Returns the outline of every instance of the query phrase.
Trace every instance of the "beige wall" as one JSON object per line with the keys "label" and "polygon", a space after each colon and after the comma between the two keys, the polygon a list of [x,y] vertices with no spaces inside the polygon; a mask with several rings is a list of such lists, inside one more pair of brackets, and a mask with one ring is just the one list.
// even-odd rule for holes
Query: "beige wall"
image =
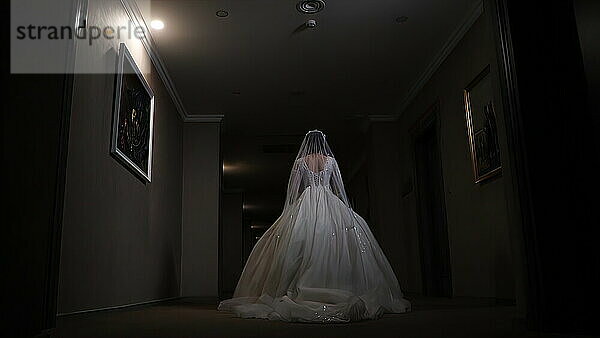
{"label": "beige wall", "polygon": [[[508,169],[501,177],[483,184],[475,184],[472,171],[463,104],[463,90],[487,65],[491,65],[491,76],[494,83],[494,103],[496,107],[502,155],[507,153],[502,105],[498,83],[496,54],[491,18],[485,10],[396,122],[371,122],[368,179],[370,187],[369,194],[370,216],[373,228],[405,291],[418,293],[422,292],[421,270],[419,259],[419,242],[417,222],[417,205],[411,129],[428,109],[439,99],[440,144],[452,271],[453,296],[488,297],[504,299],[515,299],[515,268],[511,253],[513,247],[510,238],[517,230],[513,218],[515,214],[511,205],[510,174]],[[502,156],[505,169],[509,166],[507,156]]]}
{"label": "beige wall", "polygon": [[[200,296],[216,300],[218,287],[218,237],[220,173],[220,124],[184,123],[140,40],[124,38],[120,40],[99,39],[91,45],[78,43],[76,65],[78,71],[95,73],[75,76],[69,150],[60,274],[59,313],[64,313],[144,302],[180,296]],[[136,177],[110,155],[110,141],[116,64],[120,42],[124,42],[155,93],[155,108],[152,183],[145,183]],[[119,0],[89,1],[88,24],[103,27],[127,26],[130,18]]]}
{"label": "beige wall", "polygon": [[[387,122],[373,122],[370,128],[367,162],[369,207],[369,215],[370,225],[397,275],[402,286],[406,289],[410,283],[414,283],[413,278],[418,278],[420,266],[417,261],[404,261],[405,254],[399,249],[397,239],[402,238],[407,238],[406,230],[410,230],[410,228],[400,226],[399,210],[398,208],[401,203],[400,188],[400,177],[398,169],[401,165],[399,159],[397,135],[399,127],[397,123]],[[405,245],[411,245],[418,249],[418,241],[405,243],[404,249],[410,249]]]}
{"label": "beige wall", "polygon": [[222,210],[221,219],[221,257],[222,261],[221,282],[221,292],[224,297],[231,298],[236,287],[245,263],[243,251],[244,244],[243,241],[243,194],[239,192],[228,191],[223,194],[221,206]]}
{"label": "beige wall", "polygon": [[220,185],[222,166],[220,159],[220,123],[186,123],[184,127],[183,146],[183,199],[182,210],[183,214],[182,237],[182,296],[200,297],[216,302],[218,295],[218,273],[219,207]]}
{"label": "beige wall", "polygon": [[[143,302],[179,296],[181,275],[182,137],[182,123],[165,87],[139,41],[128,41],[128,46],[155,94],[155,108],[152,177],[152,183],[144,183],[110,155],[110,141],[113,110],[114,74],[75,75],[70,133],[60,272],[58,313],[63,313]],[[76,65],[80,70],[92,64],[110,71],[115,69],[119,41],[101,41],[90,48],[79,43]],[[101,26],[124,24],[128,19],[119,0],[90,1],[89,24]]]}

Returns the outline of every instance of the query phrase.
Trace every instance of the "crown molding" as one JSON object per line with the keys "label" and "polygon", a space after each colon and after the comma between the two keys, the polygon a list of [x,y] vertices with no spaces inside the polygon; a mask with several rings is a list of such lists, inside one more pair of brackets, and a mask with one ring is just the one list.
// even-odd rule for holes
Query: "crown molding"
{"label": "crown molding", "polygon": [[146,33],[143,39],[140,39],[148,54],[174,104],[177,111],[182,121],[184,121],[190,116],[183,105],[182,101],[169,74],[166,66],[159,54],[156,45],[151,35],[151,31],[135,1],[136,0],[120,0],[123,7],[130,20],[137,26],[143,28]]}
{"label": "crown molding", "polygon": [[220,114],[212,114],[208,115],[188,115],[184,120],[183,118],[183,122],[188,123],[219,123],[223,121],[224,115]]}
{"label": "crown molding", "polygon": [[[134,24],[144,28],[144,31],[148,33],[141,41],[149,55],[173,102],[180,117],[183,122],[194,122],[213,123],[222,121],[224,115],[190,115],[186,110],[163,61],[159,54],[154,41],[151,35],[150,30],[134,0],[120,0],[127,14]],[[398,114],[388,115],[368,115],[370,121],[394,121],[399,118],[445,60],[481,15],[484,9],[483,1],[479,1],[473,8],[460,26],[454,31],[433,60],[413,85],[399,106]]]}
{"label": "crown molding", "polygon": [[224,117],[222,114],[198,115],[192,115],[188,113],[184,106],[177,90],[169,74],[166,66],[159,53],[152,36],[151,31],[135,1],[136,0],[120,0],[123,7],[132,22],[139,27],[143,27],[145,32],[147,33],[141,41],[146,50],[173,102],[181,120],[185,123],[221,123]]}
{"label": "crown molding", "polygon": [[399,106],[397,117],[401,116],[418,94],[424,87],[441,65],[467,33],[479,17],[483,14],[484,8],[483,0],[475,4],[475,5],[463,21],[463,23],[454,31],[438,53],[413,85],[404,98]]}

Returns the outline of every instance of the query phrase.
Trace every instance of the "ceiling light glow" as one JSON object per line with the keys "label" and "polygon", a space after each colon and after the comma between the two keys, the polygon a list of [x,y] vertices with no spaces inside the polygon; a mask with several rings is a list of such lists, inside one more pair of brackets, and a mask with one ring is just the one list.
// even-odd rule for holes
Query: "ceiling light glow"
{"label": "ceiling light glow", "polygon": [[163,21],[159,20],[153,20],[151,23],[151,27],[156,30],[160,30],[164,29],[165,25]]}

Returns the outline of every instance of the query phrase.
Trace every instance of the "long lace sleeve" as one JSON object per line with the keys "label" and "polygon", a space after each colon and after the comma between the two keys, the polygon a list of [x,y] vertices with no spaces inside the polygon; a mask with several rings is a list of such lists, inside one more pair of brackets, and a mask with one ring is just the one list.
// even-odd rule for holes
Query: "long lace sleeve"
{"label": "long lace sleeve", "polygon": [[304,189],[302,182],[303,181],[302,176],[302,159],[297,159],[292,168],[288,184],[287,191],[286,203],[285,207],[286,207],[294,203],[300,196]]}

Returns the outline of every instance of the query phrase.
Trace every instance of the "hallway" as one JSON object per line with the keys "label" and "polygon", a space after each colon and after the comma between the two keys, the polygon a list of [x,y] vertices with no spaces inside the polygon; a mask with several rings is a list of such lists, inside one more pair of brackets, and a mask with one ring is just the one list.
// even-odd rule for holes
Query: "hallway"
{"label": "hallway", "polygon": [[[419,337],[558,337],[562,334],[600,334],[596,312],[600,299],[600,257],[598,249],[600,146],[600,0],[550,1],[532,5],[518,0],[12,0],[4,12],[11,13],[10,76],[3,123],[3,155],[6,226],[2,248],[9,264],[1,270],[9,279],[2,306],[13,337]],[[291,320],[320,322],[325,319],[353,324],[291,324]],[[287,321],[238,319],[231,312]]]}
{"label": "hallway", "polygon": [[291,323],[263,320],[246,320],[234,317],[230,314],[215,311],[215,306],[198,304],[191,300],[179,300],[150,306],[111,312],[75,315],[60,318],[56,332],[51,336],[64,338],[73,337],[217,337],[416,337],[488,337],[563,337],[556,334],[541,334],[526,330],[523,324],[514,320],[515,307],[511,305],[491,305],[488,300],[468,298],[451,299],[418,297],[409,297],[413,302],[413,312],[405,314],[387,314],[379,321],[366,321],[349,324],[322,325],[318,324]]}

